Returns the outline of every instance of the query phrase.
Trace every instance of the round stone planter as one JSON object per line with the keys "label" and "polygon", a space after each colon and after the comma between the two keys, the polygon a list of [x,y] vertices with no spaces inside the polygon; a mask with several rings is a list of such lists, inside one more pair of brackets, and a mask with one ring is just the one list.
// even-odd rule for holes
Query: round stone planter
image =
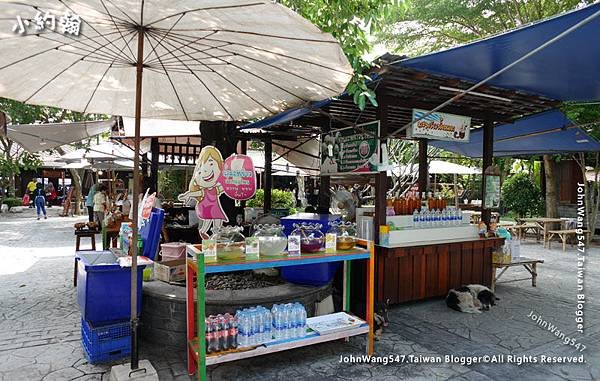
{"label": "round stone planter", "polygon": [[[172,285],[159,281],[144,282],[142,303],[141,320],[142,325],[141,332],[142,339],[152,343],[186,349],[186,310],[185,287]],[[305,306],[308,316],[314,316],[316,303],[321,301],[331,294],[331,284],[319,287],[303,286],[288,283],[279,285],[261,288],[242,290],[206,290],[206,315],[225,313],[235,313],[236,310],[258,305],[270,308],[276,303],[300,302]]]}

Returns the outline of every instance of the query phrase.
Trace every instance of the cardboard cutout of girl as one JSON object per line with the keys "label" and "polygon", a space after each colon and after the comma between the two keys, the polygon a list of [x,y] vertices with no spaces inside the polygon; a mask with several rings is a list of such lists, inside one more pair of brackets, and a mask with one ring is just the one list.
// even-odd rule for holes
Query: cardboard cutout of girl
{"label": "cardboard cutout of girl", "polygon": [[213,230],[222,226],[224,222],[228,222],[228,218],[224,212],[220,202],[219,197],[223,192],[223,187],[219,182],[223,168],[224,160],[219,150],[213,146],[204,146],[201,151],[191,180],[189,184],[188,191],[178,196],[179,200],[187,204],[194,200],[196,203],[196,212],[200,221],[199,230],[201,236],[204,240],[208,237],[207,233],[212,226]]}

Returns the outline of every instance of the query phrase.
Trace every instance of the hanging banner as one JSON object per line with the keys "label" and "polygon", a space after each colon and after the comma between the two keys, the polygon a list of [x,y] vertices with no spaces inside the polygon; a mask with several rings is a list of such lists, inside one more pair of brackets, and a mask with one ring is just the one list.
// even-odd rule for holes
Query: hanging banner
{"label": "hanging banner", "polygon": [[411,126],[407,131],[407,138],[425,138],[435,140],[440,140],[462,142],[469,142],[471,118],[464,116],[438,112],[434,112],[423,118],[429,111],[420,109],[413,109],[413,113],[412,118],[413,122]]}
{"label": "hanging banner", "polygon": [[372,173],[381,170],[382,165],[380,156],[379,133],[379,121],[375,121],[355,126],[336,130],[329,134],[321,135],[321,174],[325,175],[351,173]]}
{"label": "hanging banner", "polygon": [[227,158],[224,163],[221,182],[223,187],[224,193],[229,197],[235,200],[247,200],[253,197],[256,191],[256,184],[255,169],[251,158],[247,155],[235,154]]}

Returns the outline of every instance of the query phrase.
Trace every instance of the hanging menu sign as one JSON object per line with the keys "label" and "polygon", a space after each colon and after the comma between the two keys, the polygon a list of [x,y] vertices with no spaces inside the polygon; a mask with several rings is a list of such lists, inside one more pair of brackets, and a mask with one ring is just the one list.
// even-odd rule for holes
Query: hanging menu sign
{"label": "hanging menu sign", "polygon": [[247,200],[253,197],[256,191],[256,182],[254,165],[251,158],[247,155],[235,154],[224,160],[223,169],[221,176],[222,178],[220,182],[222,185],[224,193],[229,197],[235,200]]}
{"label": "hanging menu sign", "polygon": [[413,109],[413,113],[412,118],[413,122],[411,126],[407,131],[407,138],[423,138],[435,140],[441,140],[463,142],[469,142],[471,118],[464,116],[437,112],[433,112],[426,116],[429,111],[420,109]]}
{"label": "hanging menu sign", "polygon": [[328,134],[321,136],[321,174],[325,175],[349,173],[370,173],[379,171],[382,165],[380,156],[379,133],[379,121],[375,121],[351,127],[335,130]]}

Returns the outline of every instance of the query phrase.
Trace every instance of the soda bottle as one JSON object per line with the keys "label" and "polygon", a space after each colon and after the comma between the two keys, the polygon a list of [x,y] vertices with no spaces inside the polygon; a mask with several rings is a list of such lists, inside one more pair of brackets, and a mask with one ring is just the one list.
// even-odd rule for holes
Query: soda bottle
{"label": "soda bottle", "polygon": [[224,316],[221,315],[219,322],[220,335],[219,336],[219,350],[226,350],[230,349],[229,332],[229,321],[228,317]]}
{"label": "soda bottle", "polygon": [[238,334],[237,325],[237,319],[229,314],[226,314],[228,321],[229,332],[228,333],[228,345],[229,349],[233,349],[237,348],[237,338]]}
{"label": "soda bottle", "polygon": [[208,318],[205,318],[205,345],[206,351],[207,353],[211,353],[212,347],[211,348],[211,343],[213,338],[213,334],[212,327]]}

